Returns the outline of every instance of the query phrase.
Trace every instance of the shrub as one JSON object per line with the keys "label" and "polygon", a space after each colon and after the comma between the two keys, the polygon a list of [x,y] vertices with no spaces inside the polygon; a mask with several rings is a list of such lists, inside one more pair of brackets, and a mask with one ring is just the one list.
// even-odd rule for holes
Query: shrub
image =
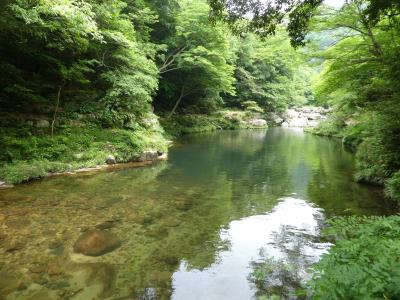
{"label": "shrub", "polygon": [[374,299],[400,299],[400,259],[399,255],[400,245],[400,215],[387,217],[363,217],[357,216],[336,218],[329,222],[331,227],[327,229],[326,234],[334,236],[337,240],[336,245],[331,248],[328,254],[324,255],[320,262],[313,267],[313,279],[307,284],[313,299],[322,299],[326,300],[335,299],[361,299],[365,300]]}
{"label": "shrub", "polygon": [[394,200],[398,203],[400,203],[400,171],[398,171],[398,172],[394,174],[394,176],[387,180],[386,185],[386,189],[385,191],[388,197]]}

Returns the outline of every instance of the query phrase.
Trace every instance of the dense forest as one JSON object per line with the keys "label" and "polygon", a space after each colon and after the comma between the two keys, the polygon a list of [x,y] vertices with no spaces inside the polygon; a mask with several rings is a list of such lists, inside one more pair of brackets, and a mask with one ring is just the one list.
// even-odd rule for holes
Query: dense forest
{"label": "dense forest", "polygon": [[[339,7],[324,5],[321,0],[238,1],[228,0],[5,0],[0,3],[0,179],[4,184],[16,184],[55,173],[103,165],[141,160],[142,154],[155,152],[160,156],[168,151],[169,140],[181,134],[212,130],[264,127],[268,124],[254,122],[265,118],[270,126],[274,123],[270,116],[283,116],[289,108],[305,106],[320,106],[330,110],[328,118],[316,127],[308,130],[310,134],[340,138],[345,146],[356,153],[357,167],[355,178],[360,183],[382,186],[387,199],[396,207],[400,201],[400,3],[394,0],[349,0]],[[400,298],[399,216],[384,217],[354,217],[333,219],[327,234],[339,240],[331,252],[316,265],[314,275],[307,286],[298,292],[300,297],[307,295],[314,299],[396,299]]]}

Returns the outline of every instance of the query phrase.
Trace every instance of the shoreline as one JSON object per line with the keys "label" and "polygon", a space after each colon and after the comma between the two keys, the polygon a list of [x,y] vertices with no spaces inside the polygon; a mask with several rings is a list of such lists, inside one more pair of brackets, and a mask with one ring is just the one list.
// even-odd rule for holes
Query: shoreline
{"label": "shoreline", "polygon": [[136,168],[148,166],[156,163],[162,161],[168,160],[168,155],[165,153],[152,160],[137,161],[117,163],[113,164],[107,164],[99,165],[95,167],[90,167],[77,169],[72,171],[49,173],[44,176],[40,178],[30,180],[16,184],[8,184],[2,181],[0,183],[0,190],[10,189],[20,185],[42,180],[48,178],[63,176],[71,176],[78,175],[84,173],[93,173],[101,171],[108,171],[124,169],[132,168]]}

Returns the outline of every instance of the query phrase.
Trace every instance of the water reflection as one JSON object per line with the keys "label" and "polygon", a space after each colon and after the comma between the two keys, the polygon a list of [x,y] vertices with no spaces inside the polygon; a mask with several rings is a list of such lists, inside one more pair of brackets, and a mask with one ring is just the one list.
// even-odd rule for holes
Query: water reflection
{"label": "water reflection", "polygon": [[287,264],[294,266],[292,281],[284,280],[278,270],[268,276],[265,285],[267,290],[274,287],[290,290],[289,283],[297,283],[305,274],[305,269],[313,262],[317,260],[320,255],[326,251],[330,244],[318,242],[320,227],[323,217],[321,210],[314,207],[302,200],[294,198],[283,198],[275,207],[271,213],[264,215],[258,215],[231,222],[228,229],[221,231],[220,236],[222,240],[229,240],[230,248],[219,253],[218,258],[211,266],[202,271],[190,269],[185,261],[181,262],[180,268],[173,276],[174,295],[172,299],[252,299],[257,293],[255,287],[249,284],[248,279],[251,268],[251,264],[265,263],[265,255],[272,257],[276,260],[283,260]]}
{"label": "water reflection", "polygon": [[[251,299],[257,292],[270,293],[279,291],[288,297],[304,274],[304,269],[324,251],[327,245],[319,243],[317,238],[325,216],[348,213],[373,214],[385,213],[379,190],[369,188],[353,183],[353,155],[344,150],[338,142],[305,134],[292,129],[271,129],[266,130],[222,132],[184,137],[171,151],[169,161],[147,167],[56,178],[19,186],[11,190],[0,191],[0,293],[6,299],[89,299],[101,297],[106,299]],[[122,246],[113,252],[94,258],[73,253],[72,246],[82,232],[105,223],[112,224],[105,229],[122,240]],[[271,274],[270,281],[255,284],[248,280],[251,272],[268,257],[287,262],[295,267],[295,271],[284,276]]]}

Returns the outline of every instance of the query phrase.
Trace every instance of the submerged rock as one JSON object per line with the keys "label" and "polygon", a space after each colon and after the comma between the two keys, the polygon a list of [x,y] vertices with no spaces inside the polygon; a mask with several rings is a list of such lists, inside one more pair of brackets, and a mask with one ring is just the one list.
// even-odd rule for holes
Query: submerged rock
{"label": "submerged rock", "polygon": [[2,296],[5,296],[17,289],[21,282],[20,281],[20,276],[17,276],[17,274],[1,271],[0,272],[0,299],[3,299]]}
{"label": "submerged rock", "polygon": [[89,256],[99,256],[105,254],[114,250],[118,248],[121,244],[120,240],[116,237],[110,233],[95,229],[84,232],[78,239],[74,245],[74,252],[83,254]]}

